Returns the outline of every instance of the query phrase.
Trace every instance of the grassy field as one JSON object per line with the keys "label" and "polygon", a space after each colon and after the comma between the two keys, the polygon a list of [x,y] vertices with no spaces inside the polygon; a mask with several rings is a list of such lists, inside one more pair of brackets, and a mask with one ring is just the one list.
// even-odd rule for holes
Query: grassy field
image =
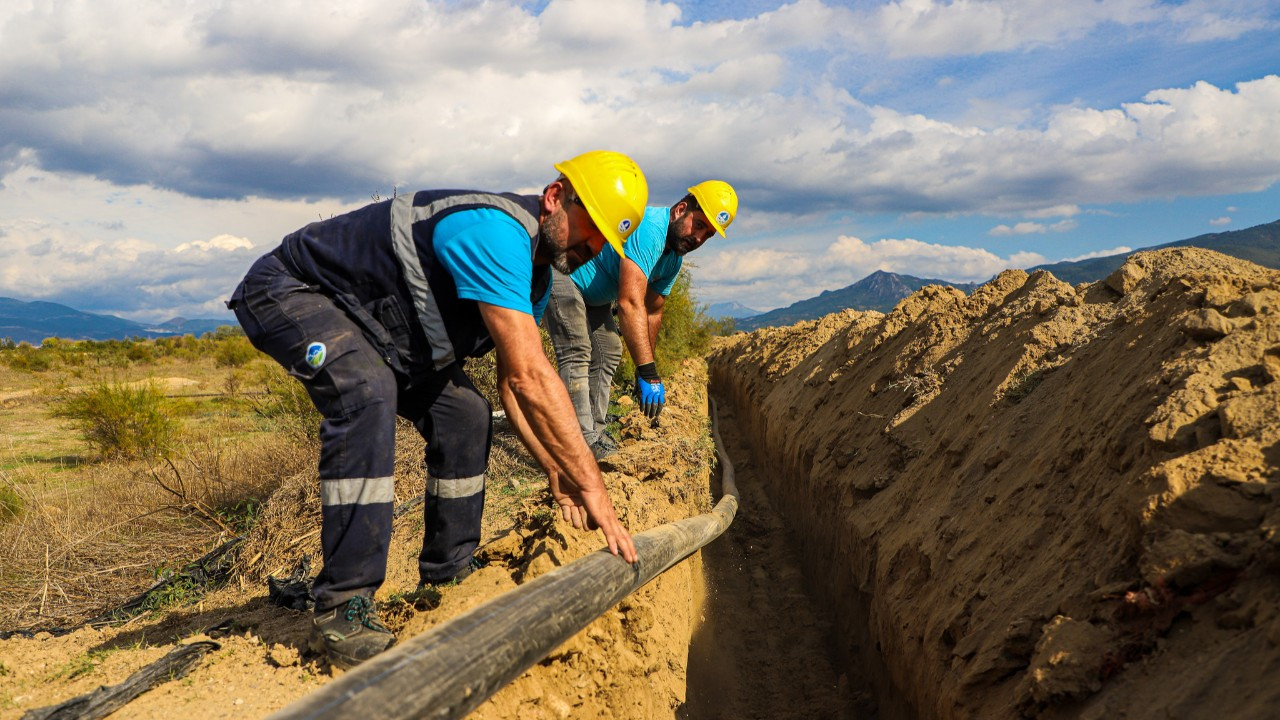
{"label": "grassy field", "polygon": [[[300,385],[238,334],[224,333],[177,339],[93,342],[46,341],[42,347],[0,347],[0,558],[0,630],[65,626],[102,612],[229,539],[252,531],[272,493],[286,484],[314,490],[318,447],[315,437],[319,419]],[[487,514],[510,515],[545,488],[540,472],[514,438],[498,436],[492,452]],[[422,440],[407,422],[397,432],[397,476],[405,476],[405,495],[421,493]],[[473,371],[482,390],[492,396],[492,371],[481,362]],[[288,513],[272,522],[289,522]]]}

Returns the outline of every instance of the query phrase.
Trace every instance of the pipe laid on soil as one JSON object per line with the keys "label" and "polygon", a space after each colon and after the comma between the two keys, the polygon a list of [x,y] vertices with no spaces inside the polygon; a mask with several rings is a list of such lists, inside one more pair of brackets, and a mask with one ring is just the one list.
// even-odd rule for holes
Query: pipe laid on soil
{"label": "pipe laid on soil", "polygon": [[713,435],[722,466],[723,495],[711,512],[652,529],[633,536],[638,558],[633,566],[603,549],[546,574],[384,652],[271,716],[278,720],[297,718],[460,718],[632,592],[719,536],[732,523],[738,504],[732,465],[726,456],[714,421],[715,407],[712,400]]}

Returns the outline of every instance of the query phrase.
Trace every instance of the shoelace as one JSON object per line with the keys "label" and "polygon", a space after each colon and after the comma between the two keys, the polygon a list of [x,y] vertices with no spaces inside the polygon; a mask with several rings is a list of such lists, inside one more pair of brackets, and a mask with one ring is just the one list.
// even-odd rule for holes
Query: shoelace
{"label": "shoelace", "polygon": [[363,626],[372,630],[384,632],[389,632],[389,629],[384,626],[374,612],[372,601],[366,597],[357,594],[348,603],[345,610],[345,616],[348,621],[354,621],[358,619]]}

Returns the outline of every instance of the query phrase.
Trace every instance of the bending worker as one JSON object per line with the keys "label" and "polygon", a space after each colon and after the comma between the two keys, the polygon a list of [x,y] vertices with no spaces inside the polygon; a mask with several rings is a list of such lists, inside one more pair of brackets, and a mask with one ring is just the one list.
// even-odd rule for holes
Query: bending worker
{"label": "bending worker", "polygon": [[555,350],[560,376],[568,390],[584,437],[598,460],[617,450],[611,438],[604,432],[613,376],[621,358],[621,345],[611,306],[617,302],[622,334],[636,366],[635,394],[647,417],[657,417],[665,403],[665,388],[656,369],[655,352],[665,299],[669,295],[681,268],[684,255],[701,247],[714,232],[723,235],[736,216],[738,201],[734,189],[725,181],[709,180],[689,188],[687,195],[672,207],[647,207],[640,226],[627,242],[625,253],[608,248],[571,274],[553,273],[551,300],[546,325]]}
{"label": "bending worker", "polygon": [[537,196],[434,189],[405,195],[307,226],[285,237],[280,247],[256,261],[229,301],[251,342],[299,379],[322,415],[320,463],[323,566],[313,586],[316,608],[312,639],[337,667],[350,667],[386,649],[395,638],[378,618],[372,598],[384,579],[392,526],[395,416],[409,419],[427,441],[425,523],[419,570],[422,586],[460,580],[477,566],[472,556],[479,543],[491,429],[491,409],[463,371],[463,362],[496,347],[498,391],[512,426],[546,473],[563,517],[577,528],[601,529],[612,553],[634,563],[636,556],[631,536],[618,519],[597,466],[574,421],[572,405],[542,349],[537,323],[548,300],[552,266],[567,274],[598,253],[607,240],[617,251],[639,222],[648,194],[646,179],[631,158],[615,152],[593,151],[555,165],[560,175]]}

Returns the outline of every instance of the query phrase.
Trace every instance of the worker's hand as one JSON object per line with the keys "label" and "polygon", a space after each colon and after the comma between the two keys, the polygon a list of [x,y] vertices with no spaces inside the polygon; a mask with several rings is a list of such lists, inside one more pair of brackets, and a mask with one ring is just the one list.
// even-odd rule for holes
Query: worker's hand
{"label": "worker's hand", "polygon": [[612,554],[619,555],[628,563],[636,562],[636,551],[630,534],[618,519],[603,482],[598,480],[594,483],[578,483],[571,478],[558,472],[551,472],[549,476],[551,493],[561,512],[561,517],[578,529],[601,530]]}
{"label": "worker's hand", "polygon": [[655,363],[647,363],[636,368],[637,374],[635,384],[635,395],[641,409],[647,417],[652,418],[658,417],[665,403],[665,387],[657,373]]}

